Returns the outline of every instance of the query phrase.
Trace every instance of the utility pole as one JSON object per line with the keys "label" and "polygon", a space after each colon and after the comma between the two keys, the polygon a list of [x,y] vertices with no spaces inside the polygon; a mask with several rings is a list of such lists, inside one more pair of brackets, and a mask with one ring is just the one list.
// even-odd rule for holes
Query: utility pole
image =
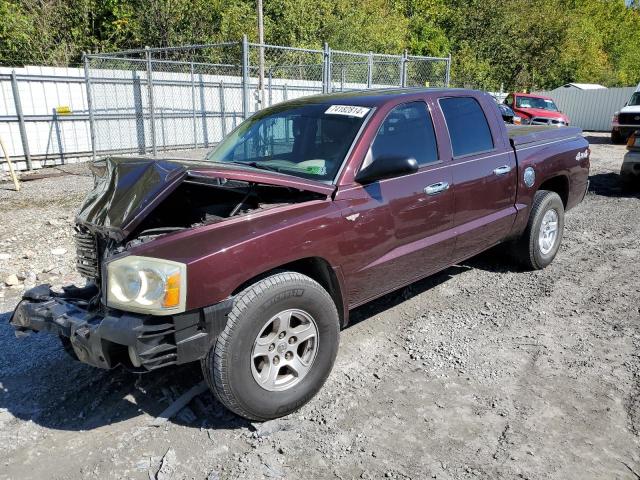
{"label": "utility pole", "polygon": [[263,108],[265,104],[264,79],[264,35],[263,12],[263,4],[262,0],[257,0],[258,31],[259,55],[259,81],[258,85],[259,93],[259,109]]}

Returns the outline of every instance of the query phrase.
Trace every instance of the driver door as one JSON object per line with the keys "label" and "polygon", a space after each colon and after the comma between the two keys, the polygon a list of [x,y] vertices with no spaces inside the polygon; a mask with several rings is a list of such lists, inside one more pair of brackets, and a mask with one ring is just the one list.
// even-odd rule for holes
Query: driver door
{"label": "driver door", "polygon": [[449,264],[454,245],[451,229],[453,222],[453,199],[451,166],[440,159],[431,116],[427,104],[421,101],[399,105],[391,110],[380,127],[361,168],[390,156],[412,157],[418,161],[419,169],[416,173],[380,180],[348,189],[337,197],[349,204],[345,218],[351,226],[346,233],[341,247],[347,261],[342,265],[347,282],[350,305],[357,305],[428,275]]}

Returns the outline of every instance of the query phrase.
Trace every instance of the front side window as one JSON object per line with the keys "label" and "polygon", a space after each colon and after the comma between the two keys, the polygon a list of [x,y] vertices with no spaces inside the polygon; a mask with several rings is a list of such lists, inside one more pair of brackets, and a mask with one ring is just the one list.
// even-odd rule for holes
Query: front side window
{"label": "front side window", "polygon": [[255,114],[244,122],[233,132],[212,152],[205,159],[212,162],[245,165],[250,168],[258,168],[326,182],[333,181],[370,109],[366,107],[318,104],[288,105],[271,107]]}
{"label": "front side window", "polygon": [[474,98],[468,97],[452,97],[440,99],[439,103],[445,119],[450,138],[454,158],[455,157],[463,156],[492,150],[494,146],[492,137],[488,122],[480,105]]}
{"label": "front side window", "polygon": [[372,160],[385,157],[395,157],[414,158],[420,166],[438,161],[437,144],[432,119],[425,103],[421,102],[413,102],[395,107],[387,116],[378,131],[370,150]]}

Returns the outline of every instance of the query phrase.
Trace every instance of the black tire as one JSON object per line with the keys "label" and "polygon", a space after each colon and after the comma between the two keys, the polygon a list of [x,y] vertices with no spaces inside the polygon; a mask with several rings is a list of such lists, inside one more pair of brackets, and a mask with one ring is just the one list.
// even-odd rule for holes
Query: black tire
{"label": "black tire", "polygon": [[[253,421],[264,421],[286,415],[296,410],[309,401],[320,389],[329,375],[337,354],[339,342],[339,318],[335,303],[326,290],[313,279],[295,272],[281,272],[258,281],[237,295],[225,328],[201,363],[204,377],[210,388],[223,405],[240,416]],[[298,383],[283,391],[272,391],[262,388],[254,378],[252,371],[252,351],[255,340],[272,317],[287,309],[298,309],[308,313],[315,321],[318,334],[317,351],[310,370]]]}
{"label": "black tire", "polygon": [[[562,201],[558,194],[554,192],[544,190],[540,190],[534,195],[532,207],[529,218],[528,224],[522,236],[514,245],[516,258],[521,263],[527,268],[532,270],[536,270],[544,268],[550,264],[555,257],[561,243],[564,227],[564,206]],[[550,251],[543,253],[539,243],[539,238],[540,230],[544,216],[549,210],[555,210],[557,214],[557,235]]]}
{"label": "black tire", "polygon": [[626,140],[620,132],[616,130],[612,130],[611,133],[611,140],[612,144],[622,144],[626,142]]}

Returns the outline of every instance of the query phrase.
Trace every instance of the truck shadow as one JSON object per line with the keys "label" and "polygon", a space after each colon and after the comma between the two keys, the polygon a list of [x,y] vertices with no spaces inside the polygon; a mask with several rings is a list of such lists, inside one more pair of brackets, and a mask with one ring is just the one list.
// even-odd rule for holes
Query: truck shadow
{"label": "truck shadow", "polygon": [[589,143],[590,144],[606,144],[613,145],[612,143],[609,135],[597,135],[583,134],[583,136]]}
{"label": "truck shadow", "polygon": [[589,193],[602,196],[617,198],[640,198],[640,181],[636,181],[635,184],[629,183],[625,183],[622,178],[618,173],[608,172],[610,173],[601,173],[590,176],[590,180]]}
{"label": "truck shadow", "polygon": [[[18,419],[33,422],[46,428],[69,431],[90,430],[128,420],[146,414],[150,416],[147,424],[143,421],[136,424],[140,428],[146,427],[177,398],[203,379],[198,363],[164,369],[144,374],[137,374],[118,368],[108,371],[97,369],[75,361],[64,352],[58,338],[45,334],[34,334],[23,339],[16,339],[12,328],[7,324],[11,311],[0,315],[0,412],[5,410]],[[218,429],[234,429],[250,426],[249,422],[235,415],[220,404],[210,392],[206,391],[196,397],[169,422],[197,428]]]}
{"label": "truck shadow", "polygon": [[[183,393],[202,381],[199,363],[167,368],[143,374],[137,374],[118,368],[107,372],[81,363],[66,355],[57,337],[46,334],[35,334],[16,340],[13,329],[8,323],[11,312],[0,314],[0,412],[5,410],[15,417],[24,421],[31,421],[46,428],[69,431],[90,430],[148,415],[148,420],[138,421],[133,428],[145,428]],[[479,268],[486,270],[503,271],[512,268],[498,249],[485,253],[386,295],[352,311],[350,327],[429,290],[470,269]],[[169,422],[194,428],[223,429],[251,428],[251,423],[235,415],[220,404],[207,390],[193,399]]]}
{"label": "truck shadow", "polygon": [[473,269],[478,269],[493,272],[522,272],[523,270],[512,258],[505,254],[505,245],[499,245],[491,249],[433,275],[418,281],[406,287],[400,288],[351,311],[350,316],[350,322],[347,328],[394,307],[433,288],[445,283],[456,276]]}

